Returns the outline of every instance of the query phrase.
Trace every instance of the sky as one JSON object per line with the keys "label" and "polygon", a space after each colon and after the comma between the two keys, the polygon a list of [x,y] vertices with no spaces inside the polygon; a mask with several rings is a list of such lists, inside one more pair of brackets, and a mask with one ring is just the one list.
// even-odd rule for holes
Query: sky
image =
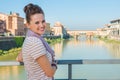
{"label": "sky", "polygon": [[24,6],[28,4],[29,3],[31,3],[39,5],[44,10],[46,22],[50,23],[51,28],[55,23],[59,21],[66,29],[73,30],[96,30],[97,28],[101,28],[105,27],[105,24],[109,24],[111,20],[120,19],[120,0],[8,0],[0,0],[0,12],[2,13],[9,14],[10,12],[14,12],[19,13],[20,16],[24,18],[25,18],[25,15],[23,11]]}

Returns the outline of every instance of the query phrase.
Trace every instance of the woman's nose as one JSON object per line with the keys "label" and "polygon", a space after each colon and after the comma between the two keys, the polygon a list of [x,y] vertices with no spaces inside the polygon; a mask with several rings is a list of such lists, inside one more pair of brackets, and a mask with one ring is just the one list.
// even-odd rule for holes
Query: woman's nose
{"label": "woman's nose", "polygon": [[39,27],[43,27],[45,26],[41,23],[40,22]]}

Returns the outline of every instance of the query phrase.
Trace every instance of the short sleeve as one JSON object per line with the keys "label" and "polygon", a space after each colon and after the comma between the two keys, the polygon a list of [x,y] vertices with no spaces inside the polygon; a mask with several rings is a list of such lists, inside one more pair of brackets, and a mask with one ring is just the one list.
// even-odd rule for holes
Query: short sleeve
{"label": "short sleeve", "polygon": [[30,45],[30,52],[28,54],[32,56],[30,57],[34,57],[32,58],[36,59],[41,56],[46,54],[46,49],[43,44],[41,40],[38,38],[34,37]]}

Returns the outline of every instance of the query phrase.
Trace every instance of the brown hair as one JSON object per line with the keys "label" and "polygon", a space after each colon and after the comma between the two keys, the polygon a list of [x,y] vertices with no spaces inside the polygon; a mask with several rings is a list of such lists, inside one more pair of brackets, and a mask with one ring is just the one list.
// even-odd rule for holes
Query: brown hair
{"label": "brown hair", "polygon": [[24,12],[26,15],[27,24],[28,23],[30,23],[30,17],[35,14],[38,13],[45,15],[44,14],[44,13],[42,9],[42,8],[37,5],[30,3],[24,7]]}

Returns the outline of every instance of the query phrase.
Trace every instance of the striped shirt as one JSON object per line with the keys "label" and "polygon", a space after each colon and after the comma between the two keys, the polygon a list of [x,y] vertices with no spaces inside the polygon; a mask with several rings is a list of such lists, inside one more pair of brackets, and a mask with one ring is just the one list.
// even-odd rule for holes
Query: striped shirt
{"label": "striped shirt", "polygon": [[36,61],[37,58],[43,55],[46,55],[47,56],[49,61],[50,61],[51,64],[52,62],[52,58],[51,54],[47,51],[46,50],[42,42],[39,38],[35,37],[26,37],[26,38],[23,44],[22,49],[23,58],[24,64],[25,69],[27,73],[27,79],[30,80],[52,80],[52,78],[51,77],[47,77],[45,73],[40,66]]}

